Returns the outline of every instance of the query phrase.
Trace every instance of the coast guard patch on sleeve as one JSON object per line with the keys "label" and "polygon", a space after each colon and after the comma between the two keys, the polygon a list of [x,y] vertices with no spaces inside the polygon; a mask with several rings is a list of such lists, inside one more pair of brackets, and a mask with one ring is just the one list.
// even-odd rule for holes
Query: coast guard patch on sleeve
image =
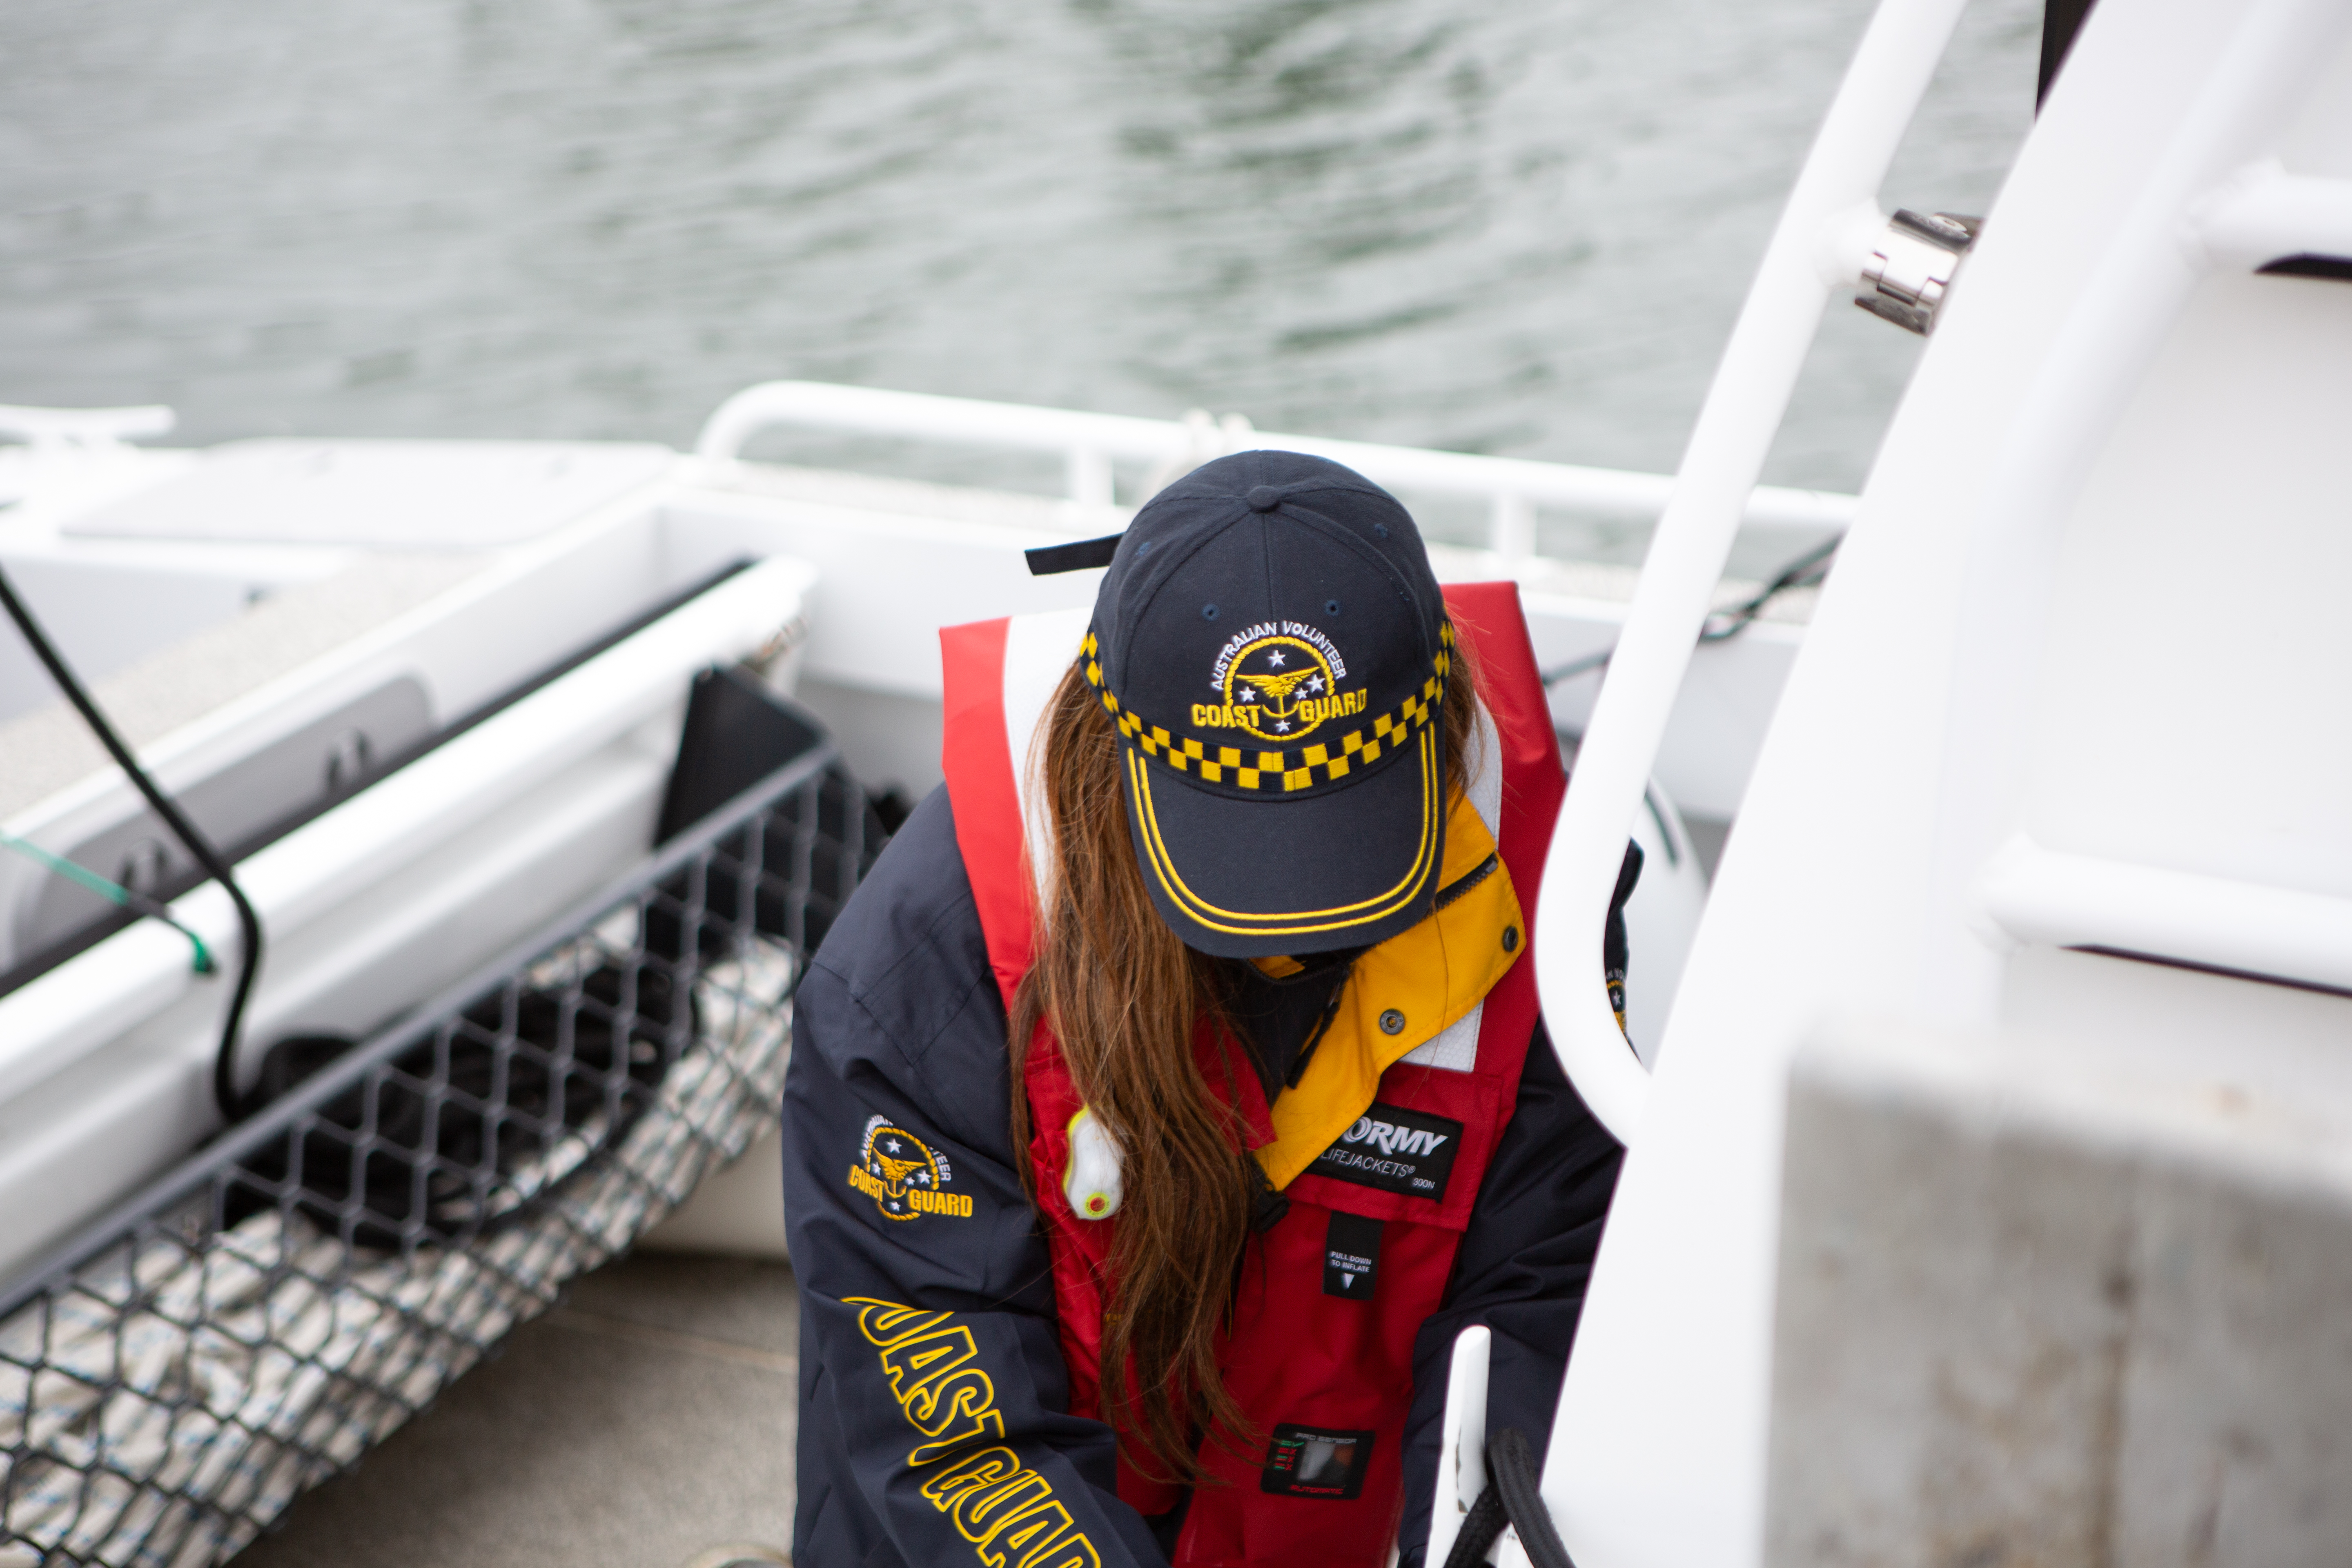
{"label": "coast guard patch on sleeve", "polygon": [[846,1173],[850,1187],[873,1198],[883,1216],[895,1221],[912,1221],[927,1214],[961,1218],[971,1217],[975,1211],[972,1197],[946,1190],[952,1178],[950,1162],[914,1135],[877,1116],[868,1121],[858,1158]]}

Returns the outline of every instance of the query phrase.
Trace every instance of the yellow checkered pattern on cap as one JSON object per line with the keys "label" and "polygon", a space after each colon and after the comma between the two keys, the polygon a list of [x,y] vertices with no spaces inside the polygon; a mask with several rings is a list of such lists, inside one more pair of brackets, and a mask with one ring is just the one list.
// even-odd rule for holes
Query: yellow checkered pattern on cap
{"label": "yellow checkered pattern on cap", "polygon": [[1120,731],[1144,753],[1177,772],[1193,774],[1207,783],[1233,784],[1244,789],[1290,792],[1344,778],[1356,770],[1374,763],[1441,713],[1454,638],[1454,629],[1449,621],[1441,624],[1439,647],[1421,690],[1396,708],[1338,739],[1289,751],[1244,750],[1228,746],[1209,747],[1192,738],[1176,739],[1167,728],[1149,723],[1123,705],[1103,682],[1097,637],[1090,630],[1080,647],[1087,660],[1085,672]]}

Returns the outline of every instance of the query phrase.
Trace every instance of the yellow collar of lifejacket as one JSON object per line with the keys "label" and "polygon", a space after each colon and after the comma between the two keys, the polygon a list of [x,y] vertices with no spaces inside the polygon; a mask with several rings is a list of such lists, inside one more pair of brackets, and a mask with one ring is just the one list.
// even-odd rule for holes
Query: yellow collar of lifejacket
{"label": "yellow collar of lifejacket", "polygon": [[1345,983],[1335,1016],[1316,1047],[1299,1083],[1280,1092],[1269,1110],[1276,1138],[1254,1152],[1275,1189],[1285,1188],[1372,1104],[1385,1069],[1473,1012],[1527,948],[1520,905],[1490,833],[1467,795],[1456,791],[1449,810],[1437,907],[1425,920],[1360,954]]}

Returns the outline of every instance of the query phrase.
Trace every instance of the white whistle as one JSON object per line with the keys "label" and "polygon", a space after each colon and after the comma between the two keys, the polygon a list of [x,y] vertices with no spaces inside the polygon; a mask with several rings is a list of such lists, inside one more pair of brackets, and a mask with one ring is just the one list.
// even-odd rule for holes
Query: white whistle
{"label": "white whistle", "polygon": [[1116,1212],[1122,1200],[1121,1165],[1118,1146],[1088,1108],[1081,1107],[1067,1124],[1069,1156],[1063,1186],[1071,1210],[1082,1220],[1102,1220]]}

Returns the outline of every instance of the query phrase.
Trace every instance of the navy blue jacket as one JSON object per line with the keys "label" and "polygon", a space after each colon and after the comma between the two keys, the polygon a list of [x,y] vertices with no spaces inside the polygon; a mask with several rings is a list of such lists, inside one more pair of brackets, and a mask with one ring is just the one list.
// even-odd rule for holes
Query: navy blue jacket
{"label": "navy blue jacket", "polygon": [[[928,1472],[908,1467],[929,1426],[951,1436],[975,1420],[1046,1484],[1108,1568],[1165,1564],[1178,1516],[1147,1521],[1116,1496],[1110,1429],[1070,1415],[1046,1243],[1023,1190],[1010,1133],[1005,1016],[942,788],[919,805],[832,928],[798,993],[784,1108],[784,1179],[789,1242],[802,1292],[797,1504],[793,1558],[805,1568],[982,1568],[946,1511],[919,1490]],[[1538,1025],[1513,1115],[1481,1186],[1444,1307],[1420,1331],[1406,1438],[1401,1568],[1422,1568],[1451,1344],[1463,1327],[1481,1322],[1495,1331],[1488,1426],[1517,1426],[1541,1451],[1622,1152],[1567,1084]],[[889,1339],[933,1321],[894,1314],[897,1306],[949,1313],[935,1327],[967,1330],[972,1358],[960,1412],[925,1405],[912,1380],[935,1374],[894,1363]]]}

